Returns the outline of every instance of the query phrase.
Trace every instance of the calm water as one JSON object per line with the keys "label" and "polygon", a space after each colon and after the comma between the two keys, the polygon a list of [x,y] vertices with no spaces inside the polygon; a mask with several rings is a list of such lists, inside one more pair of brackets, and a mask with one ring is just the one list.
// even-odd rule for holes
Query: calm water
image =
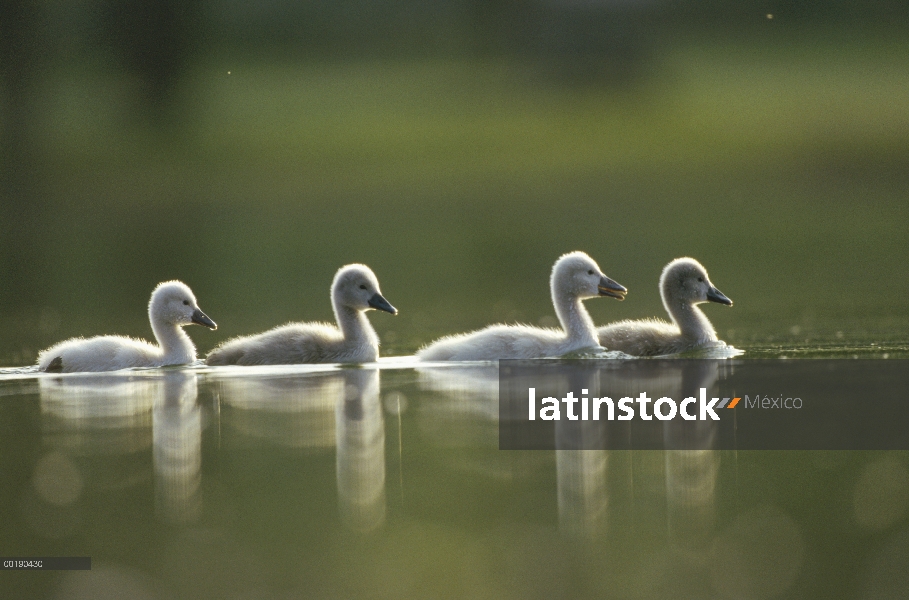
{"label": "calm water", "polygon": [[[498,451],[497,368],[481,364],[423,368],[407,358],[390,358],[368,367],[188,368],[55,376],[7,370],[0,377],[2,553],[7,556],[92,556],[92,572],[2,572],[4,597],[93,598],[105,597],[330,598],[897,598],[909,588],[909,454],[901,452],[828,452]],[[907,356],[906,346],[863,346],[752,348],[741,359],[774,355]]]}

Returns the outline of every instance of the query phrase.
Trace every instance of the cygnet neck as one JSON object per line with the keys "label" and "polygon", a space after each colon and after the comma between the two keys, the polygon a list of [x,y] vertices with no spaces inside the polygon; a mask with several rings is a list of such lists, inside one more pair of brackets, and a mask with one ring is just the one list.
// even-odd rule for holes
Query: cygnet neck
{"label": "cygnet neck", "polygon": [[378,342],[378,338],[370,322],[366,316],[364,311],[342,304],[338,301],[333,299],[334,310],[337,323],[342,333],[343,337],[346,341],[376,343]]}
{"label": "cygnet neck", "polygon": [[678,326],[683,337],[701,342],[716,341],[717,337],[714,329],[711,323],[704,313],[694,304],[680,300],[671,300],[664,295],[664,306],[674,323]]}
{"label": "cygnet neck", "polygon": [[173,323],[160,321],[150,314],[150,321],[153,332],[162,352],[162,358],[166,364],[184,364],[194,362],[196,355],[196,349],[188,335],[184,332],[182,328]]}
{"label": "cygnet neck", "polygon": [[556,314],[566,334],[569,341],[588,347],[594,347],[599,345],[594,324],[582,301],[577,295],[558,291],[554,284],[551,291],[552,299]]}

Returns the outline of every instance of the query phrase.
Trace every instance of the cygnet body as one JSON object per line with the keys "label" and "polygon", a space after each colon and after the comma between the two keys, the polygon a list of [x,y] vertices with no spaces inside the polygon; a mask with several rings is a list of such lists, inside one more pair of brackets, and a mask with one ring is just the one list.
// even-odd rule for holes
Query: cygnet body
{"label": "cygnet body", "polygon": [[227,341],[208,354],[206,361],[208,365],[277,365],[311,363],[355,363],[376,361],[379,353],[379,338],[365,314],[366,310],[377,309],[394,314],[398,312],[381,294],[376,276],[366,265],[352,264],[341,268],[335,276],[331,288],[331,295],[337,326],[326,323],[290,323],[256,335],[235,338]]}
{"label": "cygnet body", "polygon": [[196,361],[196,349],[189,337],[181,328],[186,325],[197,324],[216,330],[216,324],[198,308],[196,299],[188,286],[178,281],[161,282],[152,293],[148,309],[150,323],[158,345],[154,345],[145,341],[122,336],[101,336],[87,339],[75,338],[61,342],[41,352],[38,358],[38,370],[52,372],[99,372],[138,367],[156,367],[188,364]]}
{"label": "cygnet body", "polygon": [[676,353],[716,344],[718,339],[712,324],[697,305],[706,302],[715,302],[732,307],[732,301],[710,283],[706,269],[696,260],[687,257],[673,260],[664,268],[660,280],[660,291],[664,306],[671,319],[671,323],[659,319],[627,320],[609,324],[598,329],[599,343],[609,350],[617,350],[635,356],[656,356]]}
{"label": "cygnet body", "polygon": [[553,304],[562,329],[533,327],[524,325],[495,325],[474,332],[444,337],[421,349],[416,355],[422,361],[484,361],[504,359],[528,359],[560,356],[573,351],[599,347],[595,326],[581,301],[598,296],[608,296],[622,300],[627,292],[625,288],[604,275],[594,260],[582,252],[572,252],[559,258],[552,270],[550,285]]}

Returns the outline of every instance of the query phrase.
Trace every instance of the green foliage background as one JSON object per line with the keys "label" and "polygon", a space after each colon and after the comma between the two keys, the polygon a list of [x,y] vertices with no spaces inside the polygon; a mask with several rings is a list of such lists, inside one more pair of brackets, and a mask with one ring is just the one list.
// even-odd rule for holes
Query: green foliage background
{"label": "green foliage background", "polygon": [[[547,282],[550,266],[561,253],[581,248],[593,256],[607,274],[631,289],[626,302],[588,301],[596,322],[663,315],[656,284],[662,266],[677,256],[691,255],[706,265],[715,284],[736,302],[734,308],[706,307],[723,339],[742,347],[778,342],[905,341],[909,333],[907,260],[909,256],[909,37],[900,26],[791,25],[784,15],[751,15],[745,30],[679,25],[640,35],[646,56],[620,76],[561,77],[571,58],[514,52],[283,52],[222,44],[205,46],[189,60],[170,101],[148,112],[142,85],[128,70],[78,52],[47,61],[32,86],[28,143],[14,157],[4,192],[0,292],[0,364],[30,364],[40,348],[69,336],[113,333],[149,337],[145,305],[156,282],[177,277],[190,285],[219,330],[191,332],[203,354],[220,340],[293,320],[331,320],[328,286],[336,268],[353,261],[370,264],[400,316],[372,315],[387,354],[408,354],[435,337],[504,320],[553,325]],[[613,58],[607,51],[593,61],[607,66]]]}

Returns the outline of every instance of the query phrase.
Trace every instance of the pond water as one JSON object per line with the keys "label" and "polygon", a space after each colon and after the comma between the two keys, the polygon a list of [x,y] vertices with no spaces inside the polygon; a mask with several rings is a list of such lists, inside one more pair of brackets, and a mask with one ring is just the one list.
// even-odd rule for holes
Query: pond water
{"label": "pond water", "polygon": [[[421,366],[408,356],[354,368],[332,366],[180,368],[124,371],[106,374],[47,375],[14,368],[0,372],[2,551],[5,556],[91,556],[92,571],[3,571],[5,597],[277,598],[892,598],[909,588],[909,452],[708,451],[506,451],[498,449],[498,378],[495,364]],[[853,345],[748,349],[732,362],[774,356],[907,357],[907,346]]]}

